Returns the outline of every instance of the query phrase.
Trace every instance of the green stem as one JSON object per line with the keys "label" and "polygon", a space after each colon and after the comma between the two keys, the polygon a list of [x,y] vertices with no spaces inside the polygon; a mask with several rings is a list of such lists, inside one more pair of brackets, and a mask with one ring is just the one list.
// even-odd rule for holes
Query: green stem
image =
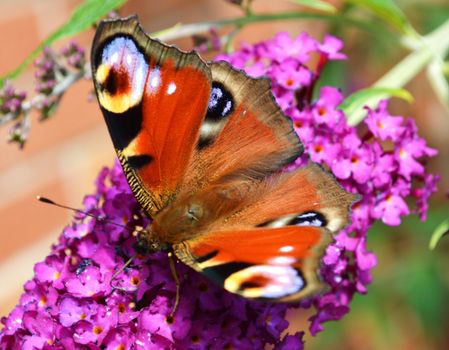
{"label": "green stem", "polygon": [[[373,87],[380,88],[385,88],[398,89],[403,87],[434,60],[442,60],[446,55],[449,50],[449,20],[448,20],[431,33],[426,36],[421,38],[421,42],[415,50],[407,56],[377,81],[373,85]],[[356,125],[362,121],[366,115],[366,110],[359,109],[347,117],[349,125]],[[380,100],[389,96],[386,94],[377,96],[367,100],[366,105],[373,108],[377,105]]]}
{"label": "green stem", "polygon": [[167,41],[189,36],[200,33],[206,32],[214,27],[218,29],[229,25],[240,27],[255,23],[271,21],[278,21],[300,19],[316,19],[325,20],[333,22],[339,22],[343,21],[369,31],[371,27],[369,23],[343,15],[331,15],[314,13],[294,12],[288,11],[290,12],[284,12],[269,14],[252,14],[242,17],[212,21],[208,21],[190,24],[179,24],[167,29],[151,33],[150,36],[155,37],[163,41]]}

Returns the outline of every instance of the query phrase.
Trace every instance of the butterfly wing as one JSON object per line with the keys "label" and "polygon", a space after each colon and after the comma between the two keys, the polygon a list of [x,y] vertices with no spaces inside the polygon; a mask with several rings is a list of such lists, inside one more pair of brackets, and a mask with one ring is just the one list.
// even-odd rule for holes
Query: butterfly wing
{"label": "butterfly wing", "polygon": [[244,296],[274,300],[295,300],[316,291],[319,285],[316,269],[321,253],[331,239],[331,232],[342,228],[348,220],[349,205],[355,199],[339,187],[331,176],[315,165],[284,174],[280,173],[281,169],[299,156],[303,149],[290,121],[275,103],[268,79],[253,79],[223,62],[206,64],[194,53],[185,53],[147,37],[134,16],[127,19],[102,22],[97,30],[92,51],[92,70],[97,96],[113,142],[129,183],[139,203],[153,218],[152,230],[162,242],[172,245],[177,256],[187,264],[216,280],[230,291]]}
{"label": "butterfly wing", "polygon": [[167,204],[174,195],[192,159],[199,136],[200,128],[207,109],[211,88],[210,70],[195,52],[186,53],[149,38],[141,28],[136,17],[106,21],[101,22],[96,33],[92,50],[92,69],[96,93],[115,148],[129,183],[138,201],[147,212],[153,215]]}
{"label": "butterfly wing", "polygon": [[182,192],[187,193],[198,190],[242,165],[249,171],[263,178],[296,158],[302,153],[302,145],[293,130],[291,120],[284,116],[274,101],[268,79],[252,79],[242,72],[234,70],[225,62],[205,64],[195,52],[185,53],[150,38],[145,34],[135,16],[125,19],[102,21],[97,30],[92,50],[92,69],[97,97],[117,153],[129,183],[139,203],[152,217]]}
{"label": "butterfly wing", "polygon": [[192,174],[184,179],[187,191],[191,192],[193,188],[200,190],[229,173],[235,172],[242,167],[252,177],[264,178],[296,159],[303,152],[303,146],[293,129],[291,119],[285,116],[276,103],[272,94],[270,81],[266,78],[255,79],[248,76],[242,71],[233,69],[227,62],[215,62],[210,64],[212,79],[212,89],[207,112],[201,127],[200,136],[195,157],[187,174]]}
{"label": "butterfly wing", "polygon": [[357,197],[344,191],[328,173],[315,164],[311,164],[306,167],[284,174],[277,174],[257,184],[236,210],[210,224],[205,230],[206,234],[201,234],[192,239],[175,245],[175,252],[182,261],[216,281],[229,291],[246,297],[282,301],[297,300],[316,292],[322,288],[318,274],[319,261],[325,248],[332,240],[332,234],[347,225],[350,206]]}

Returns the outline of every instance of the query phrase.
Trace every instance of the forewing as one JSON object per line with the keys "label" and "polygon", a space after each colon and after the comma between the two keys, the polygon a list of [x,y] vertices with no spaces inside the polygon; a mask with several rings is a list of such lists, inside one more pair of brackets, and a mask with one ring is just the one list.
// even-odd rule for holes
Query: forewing
{"label": "forewing", "polygon": [[125,19],[104,21],[98,26],[92,50],[92,69],[97,97],[117,153],[129,183],[138,201],[148,213],[153,214],[163,208],[174,196],[192,160],[199,137],[200,127],[206,113],[211,89],[210,69],[194,52],[186,53],[149,38],[140,26],[135,16]]}
{"label": "forewing", "polygon": [[294,160],[302,153],[303,147],[293,128],[291,119],[285,116],[276,103],[272,94],[270,82],[267,78],[254,79],[246,75],[243,71],[235,70],[227,62],[215,62],[210,64],[212,75],[212,90],[206,115],[201,127],[200,136],[195,156],[185,181],[187,192],[193,188],[200,189],[205,187],[226,175],[242,169],[248,177],[259,179],[269,176]]}

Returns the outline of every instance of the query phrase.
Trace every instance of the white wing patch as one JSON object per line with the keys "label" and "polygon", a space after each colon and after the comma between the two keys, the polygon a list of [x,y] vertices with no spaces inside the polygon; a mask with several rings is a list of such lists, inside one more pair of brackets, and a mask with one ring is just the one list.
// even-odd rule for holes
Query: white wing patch
{"label": "white wing patch", "polygon": [[275,265],[254,265],[231,274],[224,282],[224,287],[229,291],[240,294],[248,298],[259,298],[278,299],[298,292],[304,288],[305,284],[304,280],[297,270],[291,266]]}

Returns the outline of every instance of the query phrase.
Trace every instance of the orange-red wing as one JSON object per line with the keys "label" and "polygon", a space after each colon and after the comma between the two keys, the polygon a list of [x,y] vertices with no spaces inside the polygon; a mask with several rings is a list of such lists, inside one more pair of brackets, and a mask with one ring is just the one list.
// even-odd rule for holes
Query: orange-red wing
{"label": "orange-red wing", "polygon": [[[235,177],[228,181],[219,181],[202,193],[183,204],[188,208],[193,204],[202,208],[197,218],[195,235],[175,244],[175,252],[182,261],[222,284],[227,290],[248,297],[267,299],[279,301],[296,300],[315,292],[321,288],[317,271],[323,250],[331,240],[331,233],[339,230],[345,226],[349,220],[350,206],[357,197],[342,189],[331,175],[315,164],[310,164],[302,168],[283,174],[276,174],[257,183],[248,184],[245,178]],[[209,224],[201,225],[202,217],[213,218]],[[159,224],[163,225],[165,221],[161,220]]]}
{"label": "orange-red wing", "polygon": [[334,177],[320,166],[314,163],[309,164],[293,171],[275,175],[253,187],[237,212],[215,224],[222,225],[226,222],[227,227],[251,227],[263,225],[274,225],[278,223],[283,225],[296,215],[304,213],[317,213],[323,221],[325,227],[333,233],[337,232],[348,224],[351,205],[357,200],[358,196],[347,192],[339,185]]}
{"label": "orange-red wing", "polygon": [[100,24],[95,37],[92,52],[92,68],[97,96],[116,150],[132,189],[142,207],[153,215],[165,206],[177,189],[192,159],[199,136],[200,128],[207,109],[211,86],[210,68],[194,53],[185,53],[149,38],[140,27],[135,16],[123,20],[105,21]]}
{"label": "orange-red wing", "polygon": [[309,226],[288,226],[277,228],[268,228],[264,227],[238,231],[212,232],[196,240],[191,240],[175,246],[175,252],[180,259],[206,275],[229,291],[246,297],[279,301],[290,301],[297,300],[318,291],[322,286],[317,276],[317,272],[319,261],[324,249],[331,240],[330,232],[324,228]]}
{"label": "orange-red wing", "polygon": [[207,113],[201,128],[198,150],[188,172],[189,176],[185,179],[186,191],[196,188],[203,188],[223,177],[239,171],[244,171],[248,178],[259,179],[269,176],[294,160],[302,153],[303,147],[293,128],[291,120],[283,114],[273,97],[269,80],[265,78],[254,79],[246,75],[243,71],[235,70],[227,62],[215,62],[210,64],[212,76],[212,90]]}

